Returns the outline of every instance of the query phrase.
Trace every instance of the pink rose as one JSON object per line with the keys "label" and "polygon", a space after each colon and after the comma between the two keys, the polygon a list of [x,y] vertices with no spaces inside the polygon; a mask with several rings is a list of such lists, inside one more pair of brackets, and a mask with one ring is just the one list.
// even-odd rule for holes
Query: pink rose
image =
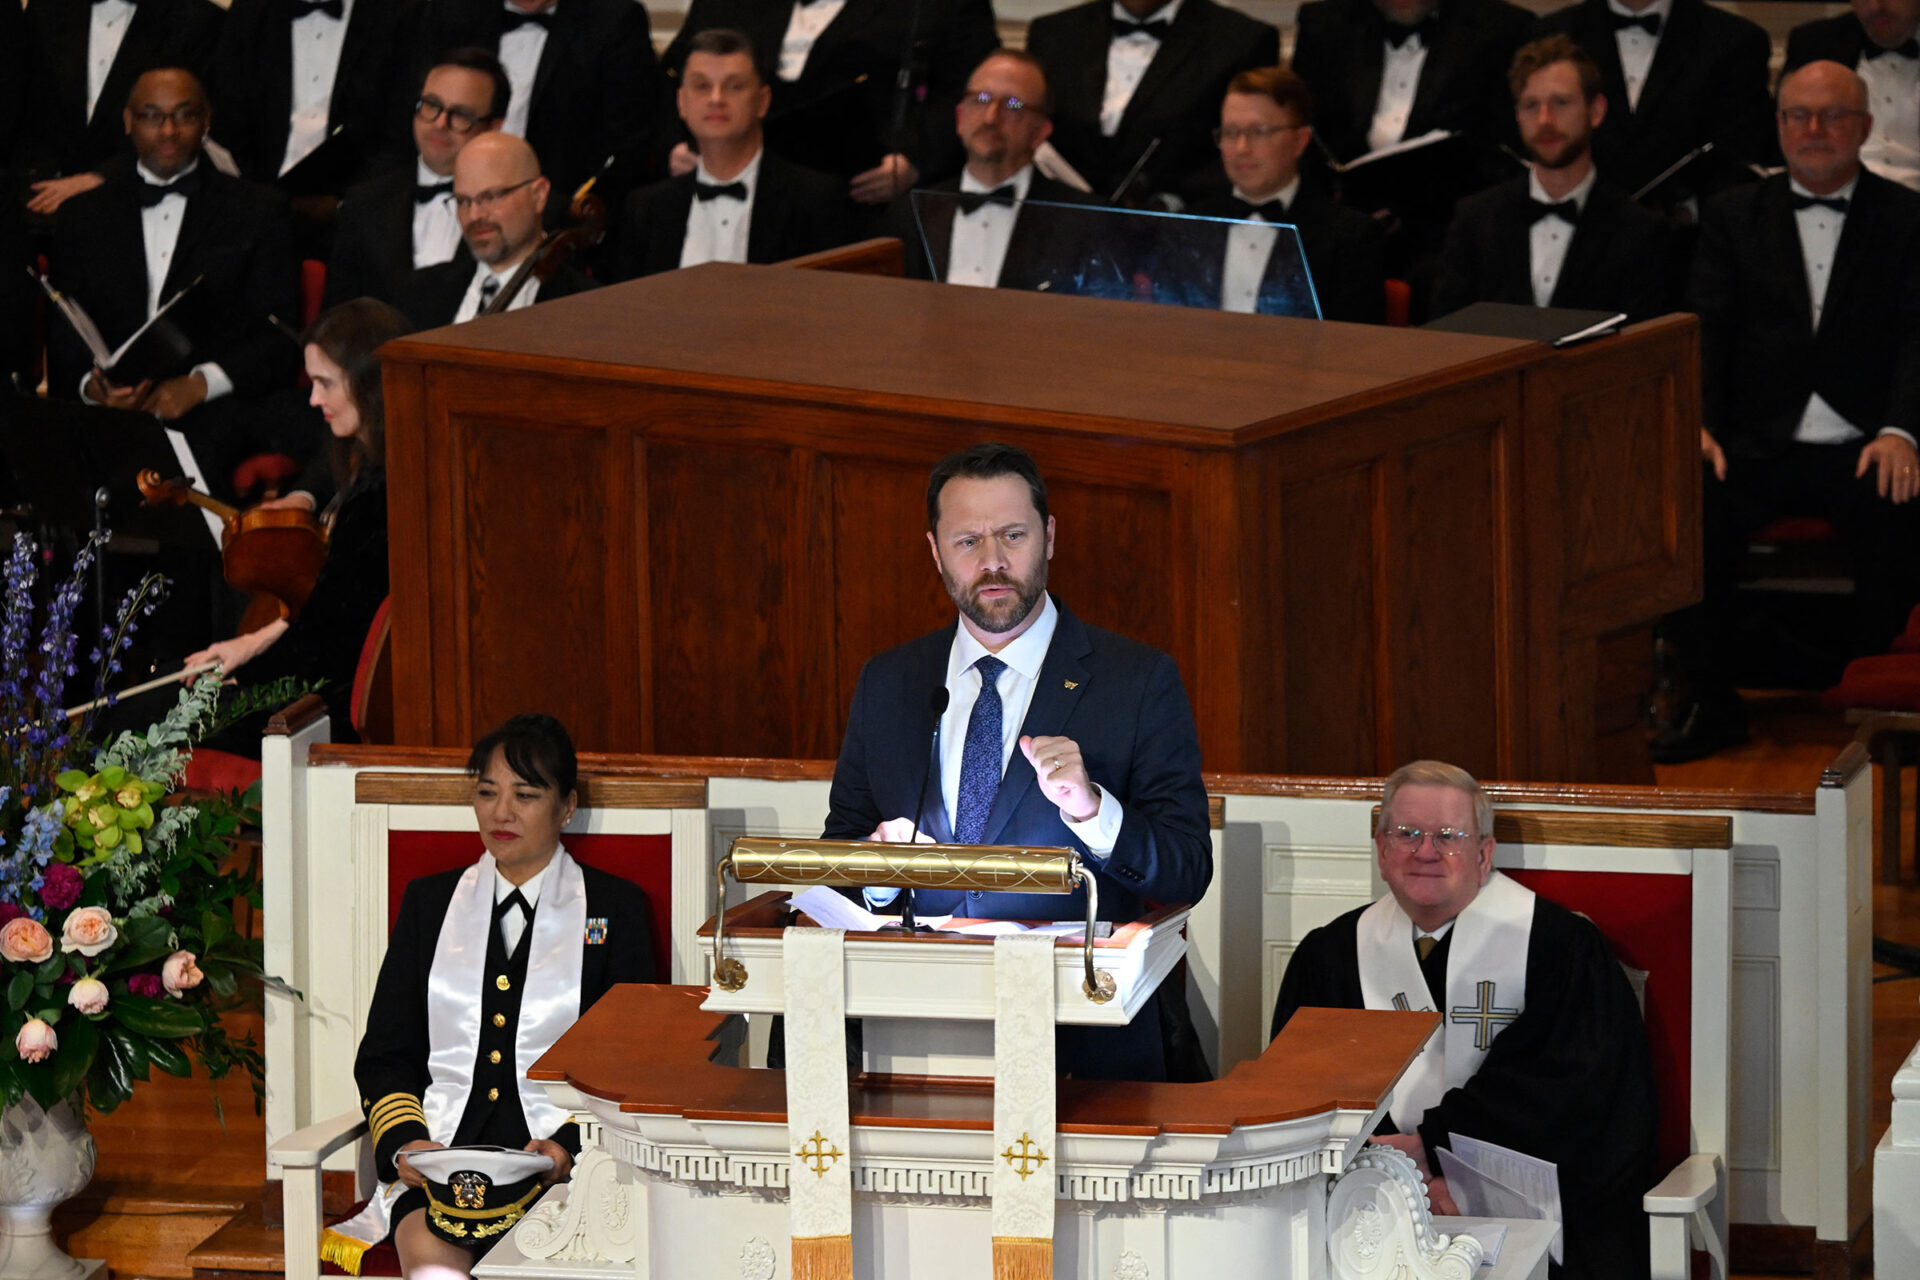
{"label": "pink rose", "polygon": [[109,947],[117,940],[118,934],[110,912],[104,907],[95,906],[77,909],[69,914],[64,924],[61,949],[63,953],[77,952],[89,958],[96,956]]}
{"label": "pink rose", "polygon": [[47,1059],[58,1046],[58,1037],[53,1028],[42,1019],[36,1018],[24,1023],[16,1038],[16,1049],[21,1059],[29,1063],[38,1063]]}
{"label": "pink rose", "polygon": [[128,978],[127,987],[130,995],[148,998],[158,998],[164,994],[164,986],[159,976],[151,973],[135,973]]}
{"label": "pink rose", "polygon": [[38,964],[50,958],[53,952],[51,935],[41,923],[28,917],[18,917],[0,928],[0,956],[11,962],[25,964]]}
{"label": "pink rose", "polygon": [[195,963],[195,954],[181,949],[169,956],[163,964],[161,978],[167,992],[177,997],[183,992],[199,985],[205,976]]}
{"label": "pink rose", "polygon": [[42,903],[51,910],[65,910],[73,906],[78,899],[84,887],[84,877],[77,869],[65,863],[54,863],[45,869],[40,895]]}
{"label": "pink rose", "polygon": [[87,977],[76,981],[69,991],[68,1004],[81,1013],[91,1015],[103,1012],[109,1001],[109,990],[104,983],[95,978]]}

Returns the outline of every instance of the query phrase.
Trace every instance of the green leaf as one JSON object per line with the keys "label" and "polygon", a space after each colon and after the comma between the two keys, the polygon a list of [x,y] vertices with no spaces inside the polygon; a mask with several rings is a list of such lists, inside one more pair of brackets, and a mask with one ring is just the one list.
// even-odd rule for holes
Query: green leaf
{"label": "green leaf", "polygon": [[69,955],[56,951],[49,959],[41,963],[35,972],[36,982],[44,984],[56,981],[66,969]]}
{"label": "green leaf", "polygon": [[7,1003],[12,1010],[22,1010],[31,994],[34,986],[34,978],[31,971],[22,970],[14,975],[7,987]]}
{"label": "green leaf", "polygon": [[100,1035],[93,1068],[89,1075],[89,1099],[97,1110],[103,1113],[110,1113],[130,1098],[134,1081],[128,1056],[123,1045],[115,1039],[111,1033]]}
{"label": "green leaf", "polygon": [[191,1074],[192,1064],[188,1054],[171,1041],[147,1041],[146,1050],[154,1066],[172,1076],[185,1077]]}
{"label": "green leaf", "polygon": [[203,961],[200,965],[208,987],[217,998],[224,999],[230,998],[238,991],[238,980],[230,969],[225,966],[213,965]]}
{"label": "green leaf", "polygon": [[198,1034],[205,1029],[205,1018],[199,1010],[176,1001],[120,994],[108,1007],[108,1012],[125,1029],[143,1036],[161,1039],[175,1039]]}
{"label": "green leaf", "polygon": [[85,1018],[69,1019],[60,1029],[60,1043],[51,1061],[54,1091],[59,1097],[71,1096],[91,1069],[95,1057],[99,1036],[95,1024]]}

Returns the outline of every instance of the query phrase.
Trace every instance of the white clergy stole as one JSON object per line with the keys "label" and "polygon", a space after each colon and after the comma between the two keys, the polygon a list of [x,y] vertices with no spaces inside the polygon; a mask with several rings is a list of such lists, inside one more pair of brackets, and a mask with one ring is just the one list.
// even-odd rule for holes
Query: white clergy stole
{"label": "white clergy stole", "polygon": [[[1453,924],[1448,956],[1445,1015],[1441,1026],[1396,1086],[1390,1115],[1402,1133],[1415,1133],[1426,1111],[1476,1072],[1498,1034],[1524,1010],[1526,965],[1536,895],[1496,870]],[[1362,912],[1356,931],[1363,1004],[1367,1009],[1432,1011],[1432,1001],[1414,947],[1414,925],[1390,893]]]}

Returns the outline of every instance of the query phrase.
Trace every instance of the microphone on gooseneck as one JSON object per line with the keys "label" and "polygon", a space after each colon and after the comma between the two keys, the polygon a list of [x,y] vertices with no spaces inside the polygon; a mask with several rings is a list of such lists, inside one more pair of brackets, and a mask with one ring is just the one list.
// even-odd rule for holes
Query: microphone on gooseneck
{"label": "microphone on gooseneck", "polygon": [[[928,756],[915,809],[913,832],[908,843],[916,843],[937,753],[934,748],[937,743],[940,723],[949,702],[949,690],[942,684],[934,688],[929,698],[928,709],[932,724],[932,737],[929,744]],[[903,888],[903,901],[901,924],[903,930],[911,932],[917,929],[913,905],[913,887]]]}

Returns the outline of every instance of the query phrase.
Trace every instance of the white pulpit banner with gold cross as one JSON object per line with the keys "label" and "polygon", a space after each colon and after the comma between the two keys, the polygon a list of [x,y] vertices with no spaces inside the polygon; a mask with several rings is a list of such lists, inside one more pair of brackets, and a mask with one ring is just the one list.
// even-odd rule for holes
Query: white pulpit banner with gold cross
{"label": "white pulpit banner with gold cross", "polygon": [[846,1045],[844,932],[837,930],[792,927],[784,931],[786,1074],[788,1125],[788,1187],[793,1280],[852,1280],[852,1210],[851,1145]]}
{"label": "white pulpit banner with gold cross", "polygon": [[991,1186],[993,1280],[1051,1280],[1052,1256],[1057,1161],[1056,1139],[1055,996],[1053,973],[1054,937],[1047,935],[1006,935],[995,938],[994,1119],[994,1162]]}

